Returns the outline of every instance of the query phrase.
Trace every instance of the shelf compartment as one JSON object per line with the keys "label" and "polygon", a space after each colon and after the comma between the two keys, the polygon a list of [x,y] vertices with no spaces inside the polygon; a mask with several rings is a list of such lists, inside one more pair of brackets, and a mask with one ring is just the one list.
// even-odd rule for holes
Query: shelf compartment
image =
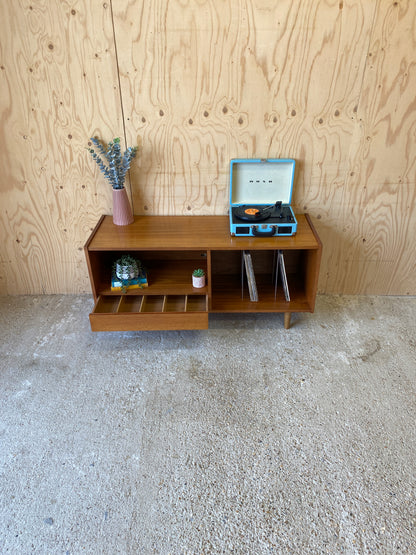
{"label": "shelf compartment", "polygon": [[130,296],[124,295],[121,300],[119,307],[119,312],[131,312],[136,313],[141,312],[141,309],[143,301],[143,297],[139,296]]}
{"label": "shelf compartment", "polygon": [[164,302],[165,298],[163,295],[150,295],[145,297],[144,296],[141,306],[140,312],[145,313],[149,312],[152,313],[157,312],[159,313],[163,311]]}
{"label": "shelf compartment", "polygon": [[202,295],[188,295],[187,300],[186,312],[203,311],[207,311],[207,297]]}
{"label": "shelf compartment", "polygon": [[96,313],[116,313],[119,307],[121,299],[120,295],[116,296],[100,296],[95,306],[94,311]]}
{"label": "shelf compartment", "polygon": [[151,330],[165,330],[208,329],[207,295],[169,295],[125,296],[104,295],[99,297],[93,311],[90,315],[91,331],[128,331]]}
{"label": "shelf compartment", "polygon": [[222,252],[216,251],[212,253],[212,289],[211,312],[312,312],[314,308],[314,297],[311,293],[305,277],[308,273],[305,267],[309,262],[308,251],[298,250],[283,250],[289,290],[290,294],[290,301],[286,301],[283,289],[280,273],[278,279],[276,289],[274,278],[276,263],[276,250],[265,250],[261,251],[251,251],[259,301],[251,301],[248,290],[247,279],[244,272],[244,285],[242,289],[242,276],[241,251]]}
{"label": "shelf compartment", "polygon": [[248,289],[246,282],[242,296],[241,282],[241,278],[233,276],[218,278],[213,282],[213,288],[211,306],[211,312],[313,312],[313,307],[307,297],[303,284],[297,275],[289,274],[288,279],[291,300],[286,302],[283,289],[280,281],[277,288],[276,295],[274,285],[271,281],[271,275],[256,275],[256,279],[259,299],[257,302],[250,300]]}
{"label": "shelf compartment", "polygon": [[[132,295],[183,294],[191,294],[196,291],[192,284],[192,273],[195,268],[203,268],[207,275],[207,251],[173,252],[159,252],[152,253],[140,251],[129,251],[132,255],[140,259],[147,272],[148,287],[129,290],[127,294]],[[111,274],[113,262],[124,253],[113,251],[103,252],[97,251],[89,253],[92,274],[95,287],[95,296],[102,295],[108,296],[113,295],[120,295],[120,291],[111,291]],[[197,291],[203,294],[208,294],[208,285]]]}
{"label": "shelf compartment", "polygon": [[187,295],[167,295],[165,298],[164,312],[185,312],[186,308]]}

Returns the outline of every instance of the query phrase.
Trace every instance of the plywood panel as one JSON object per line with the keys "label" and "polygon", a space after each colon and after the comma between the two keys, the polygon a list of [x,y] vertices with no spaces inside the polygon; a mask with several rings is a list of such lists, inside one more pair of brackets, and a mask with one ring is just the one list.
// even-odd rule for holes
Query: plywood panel
{"label": "plywood panel", "polygon": [[323,287],[328,292],[391,294],[415,294],[416,251],[414,247],[414,238],[416,234],[416,95],[416,6],[414,2],[393,2],[381,1],[376,12],[369,50],[367,55],[360,100],[358,104],[356,126],[350,150],[350,168],[345,180],[344,213],[341,217],[344,237],[340,241],[343,262],[341,266],[331,268],[330,277]]}
{"label": "plywood panel", "polygon": [[[117,3],[114,14],[119,57],[122,94],[128,135],[133,141],[138,133],[143,146],[134,197],[136,212],[161,213],[226,213],[228,206],[228,182],[229,160],[234,157],[266,157],[293,156],[299,160],[294,203],[299,206],[311,194],[322,199],[330,198],[332,183],[345,178],[348,161],[347,155],[354,129],[355,115],[370,35],[374,5],[357,0],[350,3],[285,1],[226,2],[221,0],[184,3],[177,0],[157,0],[149,5],[125,0]],[[320,187],[310,192],[311,180]]]}
{"label": "plywood panel", "polygon": [[0,97],[2,120],[0,130],[0,164],[2,171],[0,181],[1,277],[0,288],[2,293],[48,293],[86,290],[87,286],[82,246],[100,214],[111,207],[111,192],[88,159],[85,147],[89,136],[94,133],[107,134],[120,133],[122,124],[110,5],[86,1],[30,0],[8,1],[1,2],[1,50]]}
{"label": "plywood panel", "polygon": [[111,190],[84,150],[92,133],[108,140],[117,135],[142,147],[130,173],[135,213],[147,214],[222,214],[227,212],[229,159],[236,157],[296,157],[297,164],[293,202],[296,211],[310,213],[324,244],[319,292],[346,293],[416,294],[414,237],[416,233],[416,130],[416,3],[409,0],[309,0],[199,0],[195,2],[172,0],[97,2],[90,0],[1,0],[0,5],[0,235],[0,293],[78,292],[90,290],[82,246],[101,213],[111,213]]}

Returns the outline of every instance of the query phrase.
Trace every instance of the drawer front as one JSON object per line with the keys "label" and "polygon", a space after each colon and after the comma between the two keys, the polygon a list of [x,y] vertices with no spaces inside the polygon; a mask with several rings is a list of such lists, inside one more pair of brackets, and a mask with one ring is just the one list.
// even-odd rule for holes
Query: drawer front
{"label": "drawer front", "polygon": [[179,297],[162,296],[130,297],[107,296],[99,297],[93,311],[89,316],[92,331],[130,331],[153,330],[175,330],[208,329],[208,321],[207,300],[205,296],[199,297],[195,296],[184,296],[182,302]]}
{"label": "drawer front", "polygon": [[92,331],[130,331],[153,330],[175,330],[204,329],[208,329],[208,313],[186,313],[182,314],[176,313],[164,313],[160,314],[154,313],[143,314],[139,313],[117,314],[98,314],[90,313],[90,320]]}

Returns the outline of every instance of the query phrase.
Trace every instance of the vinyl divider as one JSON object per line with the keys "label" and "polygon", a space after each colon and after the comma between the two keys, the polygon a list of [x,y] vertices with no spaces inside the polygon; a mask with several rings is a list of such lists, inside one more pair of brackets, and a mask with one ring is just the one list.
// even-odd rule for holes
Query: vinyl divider
{"label": "vinyl divider", "polygon": [[117,313],[124,312],[122,309],[123,309],[123,307],[126,303],[125,299],[127,298],[125,296],[121,296],[119,301],[118,306],[116,311]]}
{"label": "vinyl divider", "polygon": [[[207,311],[208,299],[208,295],[188,294],[176,294],[172,295],[168,294],[156,295],[120,295],[104,297],[104,299],[107,303],[103,310],[97,310],[103,313],[110,312],[115,314],[142,313],[186,313],[203,312]],[[103,305],[103,301],[99,301]]]}
{"label": "vinyl divider", "polygon": [[120,308],[122,304],[122,302],[124,297],[122,296],[120,296],[119,299],[115,312],[118,313],[120,312]]}

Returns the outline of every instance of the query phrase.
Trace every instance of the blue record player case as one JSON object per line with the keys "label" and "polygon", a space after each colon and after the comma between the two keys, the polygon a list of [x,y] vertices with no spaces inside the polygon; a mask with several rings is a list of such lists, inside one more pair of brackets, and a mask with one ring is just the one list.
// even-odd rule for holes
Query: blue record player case
{"label": "blue record player case", "polygon": [[294,159],[233,159],[230,163],[230,231],[232,236],[254,236],[258,237],[285,236],[291,236],[295,234],[297,229],[297,222],[291,206],[295,163]]}

